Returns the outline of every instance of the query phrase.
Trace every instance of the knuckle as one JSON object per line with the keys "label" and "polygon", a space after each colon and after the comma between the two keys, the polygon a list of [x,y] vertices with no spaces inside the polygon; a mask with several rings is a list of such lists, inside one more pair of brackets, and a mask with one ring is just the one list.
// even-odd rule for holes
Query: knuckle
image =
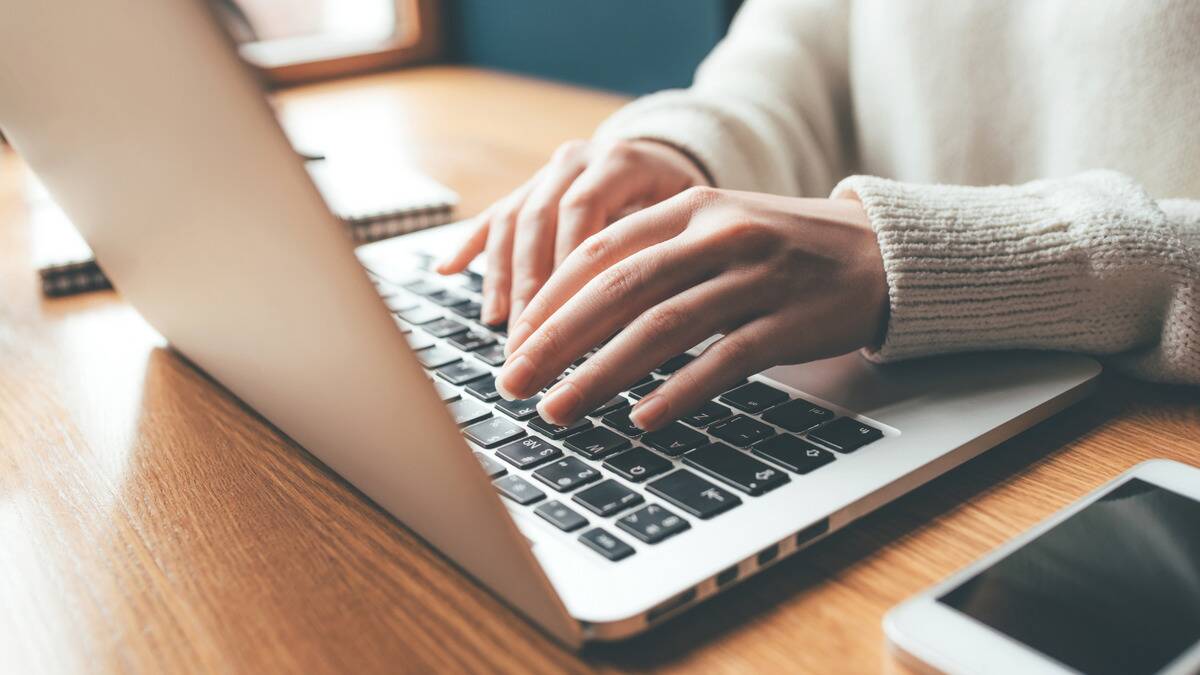
{"label": "knuckle", "polygon": [[604,271],[596,278],[600,291],[605,299],[621,298],[625,296],[632,290],[636,283],[630,271],[619,267],[613,267]]}
{"label": "knuckle", "polygon": [[680,198],[687,204],[695,208],[701,208],[717,201],[722,197],[722,192],[717,188],[705,185],[696,185],[688,188],[680,193]]}
{"label": "knuckle", "polygon": [[560,210],[570,212],[584,212],[591,208],[599,195],[594,189],[579,189],[571,187],[564,195],[560,202]]}
{"label": "knuckle", "polygon": [[652,341],[664,338],[672,334],[687,323],[688,317],[679,307],[671,303],[662,303],[651,308],[642,314],[641,321],[645,337]]}
{"label": "knuckle", "polygon": [[601,231],[588,237],[581,243],[576,252],[585,265],[595,265],[602,264],[607,258],[611,249],[611,244],[606,232]]}
{"label": "knuckle", "polygon": [[588,140],[578,139],[571,139],[561,144],[554,152],[552,157],[552,161],[559,162],[565,162],[574,161],[580,158],[585,152],[589,145]]}
{"label": "knuckle", "polygon": [[739,371],[744,371],[750,368],[752,361],[752,347],[746,340],[726,337],[714,344],[713,348],[717,350],[715,355],[720,362],[727,367]]}

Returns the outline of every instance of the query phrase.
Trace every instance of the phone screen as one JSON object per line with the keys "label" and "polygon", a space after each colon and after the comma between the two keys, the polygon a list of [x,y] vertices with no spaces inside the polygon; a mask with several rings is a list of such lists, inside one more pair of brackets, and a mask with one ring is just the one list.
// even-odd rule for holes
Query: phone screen
{"label": "phone screen", "polygon": [[1133,478],[941,597],[937,600],[1071,668],[1087,673],[1132,675],[1158,672],[1200,639],[1200,502],[1139,479]]}

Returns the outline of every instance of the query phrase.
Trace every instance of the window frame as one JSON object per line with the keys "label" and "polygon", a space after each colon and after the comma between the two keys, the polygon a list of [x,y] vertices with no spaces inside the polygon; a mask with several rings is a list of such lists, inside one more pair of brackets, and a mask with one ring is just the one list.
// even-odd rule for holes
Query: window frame
{"label": "window frame", "polygon": [[339,45],[321,44],[320,38],[313,38],[310,44],[305,44],[306,38],[288,39],[286,47],[280,43],[272,47],[272,41],[244,44],[240,48],[243,57],[261,73],[269,84],[277,86],[298,84],[397,67],[404,65],[434,60],[441,55],[442,39],[438,0],[395,0],[395,17],[407,17],[398,23],[398,31],[386,38]]}

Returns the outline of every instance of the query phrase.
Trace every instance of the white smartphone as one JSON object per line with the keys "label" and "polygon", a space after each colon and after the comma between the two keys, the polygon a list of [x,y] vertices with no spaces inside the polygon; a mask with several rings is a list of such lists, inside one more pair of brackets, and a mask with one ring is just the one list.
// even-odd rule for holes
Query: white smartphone
{"label": "white smartphone", "polygon": [[922,671],[952,673],[1074,673],[1127,675],[1200,672],[1200,469],[1171,461],[1155,460],[1138,465],[952,577],[889,611],[883,623],[891,650],[906,664]]}

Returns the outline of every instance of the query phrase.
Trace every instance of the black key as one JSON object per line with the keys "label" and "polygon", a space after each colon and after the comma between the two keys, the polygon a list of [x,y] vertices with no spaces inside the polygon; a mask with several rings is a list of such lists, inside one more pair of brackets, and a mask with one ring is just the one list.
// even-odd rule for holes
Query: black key
{"label": "black key", "polygon": [[468,302],[469,298],[458,294],[448,290],[440,290],[426,296],[427,299],[439,305],[446,307],[450,307],[463,304]]}
{"label": "black key", "polygon": [[600,479],[600,473],[575,457],[566,457],[541,468],[534,472],[534,477],[560,492],[568,492],[576,488]]}
{"label": "black key", "polygon": [[448,338],[447,341],[451,346],[464,351],[472,351],[495,344],[495,339],[487,335],[477,332],[472,331],[459,334]]}
{"label": "black key", "polygon": [[760,495],[788,483],[790,479],[785,472],[751,457],[747,454],[722,443],[713,443],[690,452],[683,457],[683,462],[752,496]]}
{"label": "black key", "polygon": [[642,439],[644,443],[672,457],[678,456],[688,451],[701,446],[707,442],[707,438],[701,433],[688,428],[677,422],[672,422],[659,430],[646,434]]}
{"label": "black key", "polygon": [[637,399],[641,399],[662,385],[663,380],[653,380],[653,381],[646,383],[629,390],[630,397]]}
{"label": "black key", "polygon": [[542,393],[546,393],[555,385],[566,377],[568,373],[564,372],[558,375],[551,381],[544,386],[541,390]]}
{"label": "black key", "polygon": [[478,293],[482,292],[483,284],[483,276],[476,272],[470,270],[466,270],[461,273],[462,278],[462,285],[469,290]]}
{"label": "black key", "polygon": [[661,478],[647,485],[647,490],[679,507],[691,515],[704,519],[710,518],[741,504],[741,500],[735,495],[684,469],[680,469]]}
{"label": "black key", "polygon": [[579,537],[579,541],[612,562],[618,561],[634,554],[635,550],[630,546],[601,528],[597,527],[585,532]]}
{"label": "black key", "polygon": [[511,474],[493,481],[493,484],[503,496],[521,505],[532,504],[545,498],[545,493],[517,474]]}
{"label": "black key", "polygon": [[477,350],[473,354],[476,358],[493,367],[498,367],[504,364],[505,358],[503,347],[497,344]]}
{"label": "black key", "polygon": [[414,293],[425,296],[442,291],[441,286],[424,279],[419,278],[402,284],[401,285],[405,288]]}
{"label": "black key", "polygon": [[690,415],[680,418],[682,422],[696,428],[703,428],[715,422],[728,417],[732,414],[731,410],[727,407],[711,401],[706,403],[699,409]]}
{"label": "black key", "polygon": [[595,350],[590,351],[577,359],[572,363],[572,367],[576,368],[580,366],[590,358],[591,356],[595,354]]}
{"label": "black key", "polygon": [[640,482],[654,476],[665,472],[671,469],[673,464],[669,461],[644,448],[637,447],[613,456],[604,462],[604,467],[631,481]]}
{"label": "black key", "polygon": [[843,417],[835,420],[810,432],[807,437],[842,453],[850,453],[882,437],[882,432],[875,428],[857,421],[850,418]]}
{"label": "black key", "polygon": [[414,309],[404,311],[396,312],[397,316],[406,322],[413,325],[422,325],[442,318],[442,314],[435,310],[423,307],[418,307]]}
{"label": "black key", "polygon": [[458,353],[440,346],[436,346],[416,352],[416,356],[419,362],[426,368],[432,369],[440,367],[460,360]]}
{"label": "black key", "polygon": [[486,329],[495,334],[507,337],[507,323],[493,324],[482,324]]}
{"label": "black key", "polygon": [[624,435],[632,438],[636,438],[645,432],[633,424],[629,417],[632,408],[623,407],[615,410],[604,415],[602,419],[603,423],[615,429]]}
{"label": "black key", "polygon": [[395,294],[386,298],[385,303],[388,308],[394,313],[410,311],[415,309],[420,306],[418,301],[408,294]]}
{"label": "black key", "polygon": [[607,479],[574,495],[572,499],[594,513],[602,517],[606,517],[643,502],[645,498],[613,479]]}
{"label": "black key", "polygon": [[437,391],[443,402],[448,402],[456,400],[461,397],[458,391],[444,382],[434,381],[433,384],[436,391]]}
{"label": "black key", "polygon": [[479,445],[486,448],[492,448],[521,437],[526,433],[521,427],[504,418],[492,417],[471,425],[463,430],[463,434],[470,440]]}
{"label": "black key", "polygon": [[716,423],[709,428],[709,433],[718,438],[739,447],[748,447],[753,444],[774,435],[774,430],[770,427],[744,415],[739,414],[726,420]]}
{"label": "black key", "polygon": [[669,375],[676,372],[692,361],[695,357],[689,354],[684,353],[671,358],[655,369],[655,373],[661,375]]}
{"label": "black key", "polygon": [[630,386],[631,389],[639,387],[650,383],[656,381],[651,375],[648,374]]}
{"label": "black key", "polygon": [[599,459],[618,451],[629,447],[630,443],[627,439],[604,427],[596,427],[568,437],[564,442],[568,448],[590,459]]}
{"label": "black key", "polygon": [[793,432],[802,432],[832,419],[834,415],[831,411],[802,399],[795,399],[773,408],[762,415],[762,419],[776,425]]}
{"label": "black key", "polygon": [[496,450],[497,455],[514,466],[524,469],[535,467],[562,456],[561,450],[551,445],[545,440],[535,436],[530,436],[508,444]]}
{"label": "black key", "polygon": [[527,399],[520,399],[511,401],[505,400],[497,401],[495,405],[498,410],[507,415],[521,421],[529,419],[537,414],[536,407],[542,398],[539,394]]}
{"label": "black key", "polygon": [[690,524],[686,520],[657,504],[649,504],[644,507],[624,516],[617,520],[617,526],[645,543],[654,544],[690,528]]}
{"label": "black key", "polygon": [[566,427],[554,424],[545,420],[538,415],[529,422],[532,428],[545,434],[553,440],[558,440],[591,428],[593,424],[585,418],[578,421],[572,426]]}
{"label": "black key", "polygon": [[473,423],[487,418],[491,416],[490,410],[486,407],[469,399],[459,399],[459,400],[448,403],[447,407],[455,421],[460,427],[469,425]]}
{"label": "black key", "polygon": [[618,395],[598,407],[587,415],[591,417],[601,416],[618,408],[630,405],[628,400],[623,397]]}
{"label": "black key", "polygon": [[559,529],[565,532],[573,531],[587,524],[588,520],[569,507],[556,500],[552,500],[538,506],[534,510],[536,514],[552,524]]}
{"label": "black key", "polygon": [[436,371],[437,376],[452,384],[459,385],[490,375],[490,371],[483,367],[474,363],[462,361],[460,361],[438,368]]}
{"label": "black key", "polygon": [[507,469],[501,464],[493,459],[485,453],[477,451],[473,453],[483,468],[488,477],[493,479],[502,476],[507,473]]}
{"label": "black key", "polygon": [[835,460],[835,455],[829,451],[789,434],[782,434],[754,445],[751,450],[755,454],[775,462],[796,473],[806,474]]}
{"label": "black key", "polygon": [[465,391],[469,394],[486,402],[492,402],[499,399],[500,395],[495,386],[495,379],[492,375],[484,378],[474,381],[465,386]]}
{"label": "black key", "polygon": [[789,396],[786,392],[757,381],[753,381],[730,391],[721,396],[719,400],[745,412],[752,413],[758,413],[771,407],[788,400]]}
{"label": "black key", "polygon": [[410,328],[406,338],[411,350],[415,352],[425,350],[436,345],[435,341],[426,334],[413,332]]}
{"label": "black key", "polygon": [[435,337],[443,338],[460,333],[466,333],[468,328],[465,324],[449,318],[444,318],[422,324],[423,329]]}
{"label": "black key", "polygon": [[474,320],[478,320],[481,315],[481,306],[479,302],[469,301],[449,308],[452,313],[464,318]]}

